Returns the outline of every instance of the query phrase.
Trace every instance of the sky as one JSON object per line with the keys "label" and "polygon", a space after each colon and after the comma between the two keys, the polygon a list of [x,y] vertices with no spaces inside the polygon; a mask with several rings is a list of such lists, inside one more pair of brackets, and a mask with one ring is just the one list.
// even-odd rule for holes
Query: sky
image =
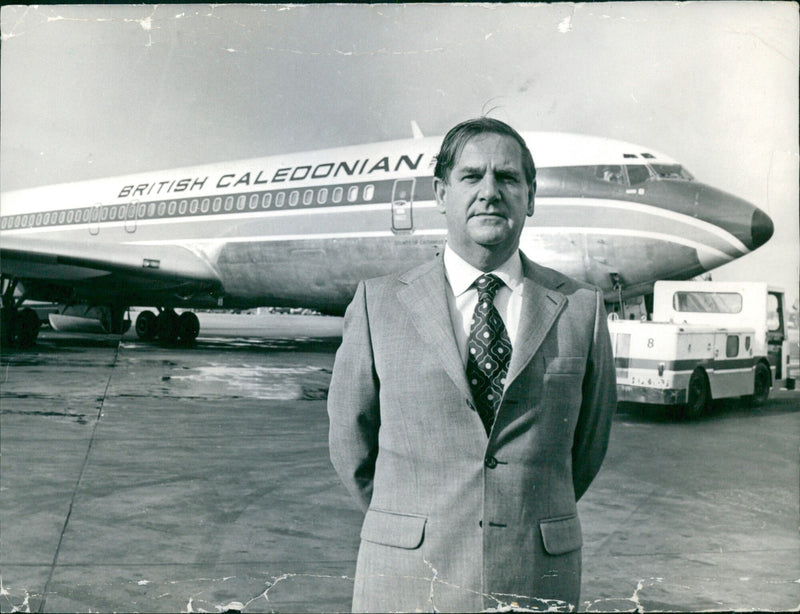
{"label": "sky", "polygon": [[550,130],[592,134],[641,144],[679,160],[698,180],[748,200],[768,212],[777,229],[768,245],[712,273],[714,280],[766,280],[786,287],[790,306],[797,299],[800,268],[798,205],[798,6],[795,2],[616,2],[581,4],[129,5],[3,6],[0,18],[0,189],[7,190],[220,161],[410,137],[413,120],[427,136],[441,135],[460,120],[488,113],[522,130]]}

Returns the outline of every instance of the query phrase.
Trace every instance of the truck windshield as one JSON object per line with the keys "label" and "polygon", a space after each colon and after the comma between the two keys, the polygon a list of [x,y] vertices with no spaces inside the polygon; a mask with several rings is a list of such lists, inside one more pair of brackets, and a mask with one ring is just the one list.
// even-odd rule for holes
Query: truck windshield
{"label": "truck windshield", "polygon": [[680,291],[673,294],[673,310],[680,312],[713,313],[737,313],[741,312],[742,306],[742,296],[737,293],[732,293],[696,291]]}

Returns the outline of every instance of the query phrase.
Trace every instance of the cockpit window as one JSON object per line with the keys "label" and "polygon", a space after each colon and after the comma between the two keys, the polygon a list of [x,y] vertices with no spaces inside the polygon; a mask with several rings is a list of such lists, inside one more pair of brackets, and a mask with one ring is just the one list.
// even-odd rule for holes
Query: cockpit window
{"label": "cockpit window", "polygon": [[624,184],[625,182],[624,173],[621,165],[599,165],[595,167],[595,177],[600,180],[610,183],[619,184]]}
{"label": "cockpit window", "polygon": [[646,165],[627,165],[626,168],[630,184],[633,185],[641,184],[650,178],[650,173]]}
{"label": "cockpit window", "polygon": [[694,179],[693,176],[680,165],[676,164],[651,164],[660,179],[680,179],[690,181]]}

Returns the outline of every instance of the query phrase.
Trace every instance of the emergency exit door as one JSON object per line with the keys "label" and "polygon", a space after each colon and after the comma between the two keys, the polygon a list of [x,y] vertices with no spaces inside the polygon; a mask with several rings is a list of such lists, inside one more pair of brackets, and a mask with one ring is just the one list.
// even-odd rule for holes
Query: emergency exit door
{"label": "emergency exit door", "polygon": [[413,232],[413,193],[415,185],[415,179],[410,179],[396,180],[393,185],[391,205],[392,217],[392,231],[396,233]]}

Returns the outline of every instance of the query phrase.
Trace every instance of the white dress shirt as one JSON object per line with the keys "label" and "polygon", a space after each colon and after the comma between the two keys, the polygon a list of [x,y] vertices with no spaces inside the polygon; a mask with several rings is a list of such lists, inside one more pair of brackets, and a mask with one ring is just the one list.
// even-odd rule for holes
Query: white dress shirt
{"label": "white dress shirt", "polygon": [[[446,245],[444,253],[444,263],[446,275],[451,291],[447,293],[451,320],[462,361],[467,364],[468,340],[472,317],[478,301],[478,293],[473,284],[477,278],[486,273],[468,263]],[[518,251],[503,264],[489,273],[496,275],[503,283],[495,296],[494,305],[504,323],[513,350],[515,344],[522,304],[523,274],[521,258]]]}

